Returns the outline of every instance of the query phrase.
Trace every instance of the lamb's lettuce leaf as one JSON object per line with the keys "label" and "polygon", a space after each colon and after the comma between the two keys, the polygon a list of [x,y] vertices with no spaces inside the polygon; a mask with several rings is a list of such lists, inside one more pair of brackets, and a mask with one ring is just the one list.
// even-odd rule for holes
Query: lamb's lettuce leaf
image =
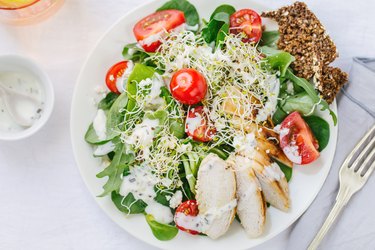
{"label": "lamb's lettuce leaf", "polygon": [[163,241],[167,241],[172,239],[177,235],[179,230],[174,226],[166,224],[163,224],[156,221],[153,215],[149,214],[148,214],[144,217],[146,217],[146,220],[151,229],[154,236],[159,240]]}
{"label": "lamb's lettuce leaf", "polygon": [[189,26],[194,26],[198,24],[199,26],[199,22],[200,20],[199,15],[194,5],[192,5],[189,1],[185,0],[171,0],[167,2],[156,11],[159,11],[173,9],[183,11],[185,16],[186,22]]}
{"label": "lamb's lettuce leaf", "polygon": [[230,15],[234,13],[235,12],[235,8],[229,5],[222,5],[218,7],[217,7],[213,13],[212,14],[209,21],[206,25],[202,30],[202,36],[207,43],[210,44],[214,41],[217,47],[220,43],[220,42],[224,40],[225,36],[225,35],[229,33],[229,29]]}
{"label": "lamb's lettuce leaf", "polygon": [[111,198],[117,209],[126,214],[137,214],[144,213],[145,209],[147,206],[147,204],[141,200],[135,200],[135,199],[132,193],[129,193],[125,198],[121,195],[114,191],[111,194]]}
{"label": "lamb's lettuce leaf", "polygon": [[262,36],[259,45],[261,46],[265,46],[277,49],[277,41],[279,40],[280,36],[279,32],[276,30],[274,31],[264,31],[262,34]]}

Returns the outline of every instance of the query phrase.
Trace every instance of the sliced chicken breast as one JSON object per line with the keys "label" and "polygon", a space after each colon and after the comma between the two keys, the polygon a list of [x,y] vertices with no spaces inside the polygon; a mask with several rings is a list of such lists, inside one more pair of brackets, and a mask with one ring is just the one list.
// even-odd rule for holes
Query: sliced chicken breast
{"label": "sliced chicken breast", "polygon": [[259,236],[263,233],[265,225],[266,219],[266,208],[261,189],[261,186],[255,175],[255,174],[251,166],[253,161],[245,157],[232,155],[227,161],[232,167],[235,171],[236,177],[237,189],[236,193],[237,197],[237,214],[248,236],[253,238]]}
{"label": "sliced chicken breast", "polygon": [[275,163],[271,161],[267,154],[259,150],[254,150],[254,160],[252,166],[255,173],[261,185],[263,193],[265,200],[275,207],[283,211],[287,211],[290,205],[289,196],[289,190],[287,181],[284,174],[281,170],[279,166]]}
{"label": "sliced chicken breast", "polygon": [[235,212],[235,208],[237,204],[236,199],[236,185],[235,174],[229,165],[215,154],[211,154],[207,155],[200,165],[197,178],[196,193],[196,199],[198,203],[199,213],[207,218],[209,222],[207,226],[203,229],[203,233],[207,234],[210,238],[214,239],[218,238],[226,233],[234,218]]}
{"label": "sliced chicken breast", "polygon": [[287,158],[283,151],[275,140],[269,140],[272,139],[278,139],[279,138],[278,134],[271,130],[251,122],[245,121],[241,121],[241,118],[237,118],[233,117],[234,122],[233,125],[239,128],[243,127],[247,133],[254,133],[256,138],[259,149],[264,151],[272,157],[285,165],[291,168],[293,167],[293,163]]}

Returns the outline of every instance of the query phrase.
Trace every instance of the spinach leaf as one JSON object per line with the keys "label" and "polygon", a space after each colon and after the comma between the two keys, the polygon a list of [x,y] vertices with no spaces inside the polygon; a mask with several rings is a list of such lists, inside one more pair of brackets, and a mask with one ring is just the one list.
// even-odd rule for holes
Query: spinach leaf
{"label": "spinach leaf", "polygon": [[281,123],[288,114],[279,107],[278,106],[274,114],[273,115],[272,119],[275,124],[276,125]]}
{"label": "spinach leaf", "polygon": [[291,70],[292,69],[288,69],[286,72],[285,77],[287,78],[299,86],[302,87],[314,102],[315,103],[319,103],[321,106],[321,111],[328,110],[333,120],[335,126],[337,123],[337,117],[335,113],[330,109],[328,104],[326,101],[319,97],[319,96],[312,84],[308,81],[306,79],[295,76]]}
{"label": "spinach leaf", "polygon": [[154,215],[148,214],[144,217],[146,217],[146,220],[151,229],[154,236],[158,239],[162,241],[167,241],[173,239],[177,234],[179,230],[178,231],[177,227],[166,224],[164,224],[157,222],[153,216]]}
{"label": "spinach leaf", "polygon": [[156,191],[156,198],[155,196],[154,200],[163,205],[169,207],[170,204],[168,198],[167,200],[166,196],[170,196],[172,195],[168,192],[164,192],[163,190],[159,190],[155,188],[154,189],[155,193]]}
{"label": "spinach leaf", "polygon": [[146,60],[145,59],[149,57],[152,53],[145,52],[144,49],[138,46],[137,47],[137,43],[130,43],[132,44],[127,44],[123,49],[122,54],[124,59],[127,60],[131,60],[135,63],[142,63]]}
{"label": "spinach leaf", "polygon": [[189,26],[194,26],[198,24],[199,24],[199,15],[195,7],[191,3],[186,0],[171,0],[167,2],[156,11],[158,11],[172,9],[183,11],[185,16],[186,22]]}
{"label": "spinach leaf", "polygon": [[262,34],[262,35],[259,46],[267,46],[273,48],[277,48],[277,41],[279,40],[280,36],[279,32],[277,30],[273,31],[264,31]]}
{"label": "spinach leaf", "polygon": [[100,140],[97,135],[94,129],[93,124],[94,123],[91,123],[84,137],[86,142],[90,144],[97,145],[101,145],[106,143],[110,140]]}
{"label": "spinach leaf", "polygon": [[170,133],[174,135],[176,138],[181,139],[185,137],[185,127],[181,119],[175,118],[171,118],[169,121],[169,125]]}
{"label": "spinach leaf", "polygon": [[234,13],[236,11],[235,10],[232,6],[228,5],[222,5],[218,7],[217,7],[213,13],[212,14],[208,23],[202,30],[202,36],[207,43],[211,43],[215,41],[216,45],[216,46],[220,44],[220,42],[224,40],[226,34],[228,34],[229,30],[229,25],[230,15]]}
{"label": "spinach leaf", "polygon": [[130,193],[125,197],[121,196],[121,195],[114,191],[111,194],[111,198],[117,209],[126,214],[137,214],[144,213],[145,209],[147,206],[147,204],[141,200],[135,200],[135,199],[132,193]]}
{"label": "spinach leaf", "polygon": [[295,59],[290,53],[281,51],[265,46],[260,48],[261,52],[267,55],[266,60],[271,67],[272,69],[281,71],[280,72],[280,77],[284,77],[286,73],[286,72],[290,65]]}
{"label": "spinach leaf", "polygon": [[155,71],[155,69],[151,67],[143,65],[143,64],[136,63],[131,74],[129,76],[127,84],[127,90],[129,97],[129,99],[127,105],[127,111],[131,112],[132,111],[133,111],[136,105],[136,102],[134,98],[137,93],[137,84],[143,80],[150,78],[154,75]]}
{"label": "spinach leaf", "polygon": [[115,137],[119,135],[119,131],[123,129],[119,127],[122,122],[123,122],[125,113],[125,108],[128,103],[128,96],[126,92],[124,92],[115,100],[108,113],[107,114],[107,120],[106,124],[107,130],[107,140],[111,140]]}
{"label": "spinach leaf", "polygon": [[229,32],[229,24],[226,23],[222,25],[217,35],[215,45],[216,43],[216,46],[222,45],[220,44],[224,41],[226,36]]}
{"label": "spinach leaf", "polygon": [[284,112],[289,113],[293,112],[294,111],[299,111],[301,114],[306,116],[311,115],[315,108],[315,104],[313,100],[311,98],[306,92],[302,92],[302,93],[297,94],[286,98],[282,106],[281,107]]}
{"label": "spinach leaf", "polygon": [[287,166],[279,161],[277,161],[274,157],[273,159],[279,166],[281,170],[284,174],[288,182],[289,182],[292,177],[293,168],[291,168]]}
{"label": "spinach leaf", "polygon": [[102,198],[113,191],[118,191],[119,188],[122,182],[122,175],[124,171],[128,168],[128,165],[134,161],[134,154],[130,152],[127,152],[125,144],[120,141],[122,140],[118,137],[113,140],[116,146],[114,151],[115,153],[114,157],[109,166],[107,167],[101,172],[96,175],[98,178],[102,178],[108,176],[108,179],[106,183],[103,187],[103,193],[98,196]]}
{"label": "spinach leaf", "polygon": [[214,19],[214,17],[216,14],[221,12],[226,13],[230,15],[231,15],[237,10],[232,6],[227,4],[223,4],[223,5],[218,6],[211,15],[210,18],[210,20]]}
{"label": "spinach leaf", "polygon": [[328,144],[330,136],[330,128],[328,123],[323,119],[317,116],[310,116],[308,117],[303,117],[303,118],[309,126],[311,129],[315,137],[318,141],[319,145],[319,149],[317,149],[321,152]]}
{"label": "spinach leaf", "polygon": [[106,96],[106,97],[101,100],[98,105],[98,109],[107,110],[109,110],[115,101],[119,96],[118,94],[111,92],[109,92]]}

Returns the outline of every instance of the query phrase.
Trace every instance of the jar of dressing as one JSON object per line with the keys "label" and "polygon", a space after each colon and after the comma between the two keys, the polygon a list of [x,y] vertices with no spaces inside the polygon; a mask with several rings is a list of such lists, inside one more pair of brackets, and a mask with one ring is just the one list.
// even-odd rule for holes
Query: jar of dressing
{"label": "jar of dressing", "polygon": [[31,60],[15,55],[5,55],[0,57],[0,140],[14,140],[24,138],[33,134],[45,124],[49,117],[52,111],[54,99],[53,87],[47,75]]}

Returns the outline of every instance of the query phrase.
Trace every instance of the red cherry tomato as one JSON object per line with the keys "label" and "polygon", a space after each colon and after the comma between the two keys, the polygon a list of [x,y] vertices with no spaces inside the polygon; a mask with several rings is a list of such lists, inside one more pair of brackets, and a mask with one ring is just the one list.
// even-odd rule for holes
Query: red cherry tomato
{"label": "red cherry tomato", "polygon": [[185,23],[185,17],[183,12],[178,10],[162,10],[164,11],[159,11],[152,14],[144,18],[137,23],[133,28],[133,32],[138,42],[140,42],[142,46],[146,52],[155,52],[161,44],[160,40],[153,41],[149,41],[141,42],[144,40],[152,36],[164,31],[169,31],[184,23]]}
{"label": "red cherry tomato", "polygon": [[247,35],[247,36],[248,37],[243,39],[244,42],[258,42],[260,39],[262,35],[262,22],[261,18],[258,13],[250,9],[242,9],[232,14],[230,18],[230,33],[237,34],[243,32]]}
{"label": "red cherry tomato", "polygon": [[126,61],[122,61],[113,65],[108,71],[106,75],[106,84],[109,89],[113,92],[119,94],[120,94],[119,90],[117,88],[117,82],[122,76],[127,68],[128,64],[128,62]]}
{"label": "red cherry tomato", "polygon": [[180,204],[176,211],[174,219],[177,227],[181,230],[189,233],[193,235],[199,234],[199,232],[194,230],[187,229],[183,227],[178,224],[178,213],[182,213],[186,215],[186,216],[190,216],[194,217],[198,215],[199,211],[198,209],[198,205],[196,200],[189,200]]}
{"label": "red cherry tomato", "polygon": [[207,84],[205,79],[203,75],[194,69],[181,69],[174,74],[171,80],[170,85],[170,89],[172,94],[175,99],[184,104],[191,105],[196,104],[202,100],[205,96],[207,91]]}
{"label": "red cherry tomato", "polygon": [[287,157],[293,162],[299,164],[306,164],[310,163],[314,161],[320,156],[318,151],[319,145],[310,128],[298,112],[295,111],[287,116],[281,124],[280,133],[280,145],[284,152]]}
{"label": "red cherry tomato", "polygon": [[216,129],[210,126],[209,125],[207,114],[204,111],[204,110],[203,106],[197,106],[199,107],[191,108],[189,112],[186,119],[185,129],[186,133],[196,141],[202,142],[206,142],[211,141],[216,132]]}

